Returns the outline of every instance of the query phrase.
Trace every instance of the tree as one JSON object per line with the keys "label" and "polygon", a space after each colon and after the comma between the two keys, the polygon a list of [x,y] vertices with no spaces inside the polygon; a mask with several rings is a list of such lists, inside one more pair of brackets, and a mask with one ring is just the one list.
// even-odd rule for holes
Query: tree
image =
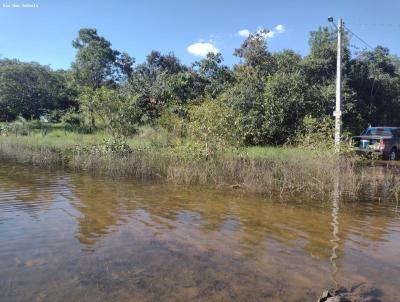
{"label": "tree", "polygon": [[270,53],[268,52],[266,44],[266,38],[269,31],[265,29],[262,29],[254,33],[251,33],[245,40],[240,47],[234,51],[234,55],[242,59],[243,61],[243,65],[238,65],[247,68],[251,68],[256,70],[260,72],[260,76],[264,76],[269,74],[273,71],[271,69],[273,66],[272,57]]}
{"label": "tree", "polygon": [[130,76],[132,72],[132,66],[135,60],[126,53],[120,53],[119,51],[111,49],[111,43],[103,37],[99,36],[96,29],[84,28],[79,30],[78,36],[72,43],[73,47],[77,50],[75,62],[72,65],[72,69],[74,73],[77,83],[82,86],[87,86],[96,89],[104,85],[113,85],[121,79],[121,75]]}
{"label": "tree", "polygon": [[115,136],[123,136],[125,137],[135,133],[137,129],[136,126],[139,122],[140,110],[136,105],[136,98],[127,94],[126,90],[120,89],[111,89],[104,86],[94,90],[89,87],[84,88],[80,95],[81,111],[83,114],[89,121],[93,128],[94,120],[99,119],[102,123],[107,131]]}
{"label": "tree", "polygon": [[266,143],[271,144],[281,144],[286,142],[288,138],[294,134],[306,115],[321,116],[324,110],[324,104],[319,104],[317,99],[313,96],[315,92],[313,87],[309,85],[299,72],[291,73],[278,72],[269,77],[265,89],[264,97],[265,115],[265,120],[263,125],[266,138]]}
{"label": "tree", "polygon": [[[68,111],[70,116],[63,119],[81,123],[83,116],[93,129],[102,124],[110,133],[131,134],[137,125],[162,125],[185,136],[186,123],[196,120],[200,129],[210,133],[224,124],[232,132],[231,125],[235,125],[235,143],[251,145],[282,144],[296,132],[306,115],[316,123],[323,117],[332,115],[335,103],[335,94],[337,38],[336,30],[321,26],[309,34],[310,53],[303,57],[291,50],[270,53],[267,46],[268,30],[262,29],[250,34],[234,52],[240,61],[232,68],[224,66],[222,54],[210,53],[203,59],[189,67],[181,63],[173,53],[162,54],[158,51],[152,51],[143,63],[134,66],[135,61],[127,52],[122,53],[112,48],[111,42],[99,35],[96,29],[84,28],[79,31],[78,36],[72,43],[76,51],[76,60],[68,71],[53,71],[47,66],[4,59],[0,60],[0,120],[12,120],[21,115],[26,118],[36,118],[49,112]],[[349,49],[349,38],[346,31],[343,36],[343,107],[343,129],[357,133],[369,123],[377,125],[400,125],[400,58],[390,54],[388,49],[381,47],[352,56]],[[229,122],[218,120],[226,118],[216,112],[220,109],[229,113]],[[214,123],[205,130],[201,127],[203,113],[205,123]]]}
{"label": "tree", "polygon": [[400,109],[400,76],[396,68],[396,62],[390,54],[388,49],[378,45],[374,50],[360,53],[358,57],[351,61],[350,84],[356,93],[351,110],[345,120],[351,123],[351,128],[355,131],[359,131],[369,123],[376,125],[399,125],[400,119],[398,113]]}
{"label": "tree", "polygon": [[[184,98],[184,84],[189,85],[191,80],[191,75],[187,73],[189,69],[180,63],[179,59],[171,53],[164,55],[157,51],[152,51],[147,57],[145,62],[137,66],[133,71],[128,83],[128,88],[132,94],[138,96],[137,104],[141,109],[142,114],[141,123],[154,123],[159,116],[164,107],[173,100],[174,94],[171,95],[171,92],[181,91],[180,96]],[[180,77],[176,75],[181,74]]]}
{"label": "tree", "polygon": [[37,118],[41,115],[56,109],[62,110],[74,105],[74,91],[68,87],[67,81],[63,71],[54,72],[49,67],[41,65],[37,63],[25,63],[14,60],[3,60],[0,66],[0,119],[7,120],[12,120],[21,115],[26,118]]}
{"label": "tree", "polygon": [[146,65],[141,67],[147,67],[151,74],[156,77],[157,75],[162,73],[171,74],[175,74],[188,68],[182,65],[177,57],[173,53],[169,53],[164,55],[157,51],[152,51],[147,57],[146,61]]}
{"label": "tree", "polygon": [[241,64],[236,65],[234,69],[235,84],[222,96],[234,110],[238,125],[241,127],[243,135],[241,141],[248,145],[264,144],[265,140],[265,134],[263,125],[265,118],[264,90],[268,75],[272,74],[274,69],[273,59],[267,48],[265,39],[268,32],[267,30],[261,30],[256,33],[252,33],[242,44],[240,48],[235,50],[234,54],[243,60]]}
{"label": "tree", "polygon": [[216,153],[223,151],[225,147],[234,146],[240,144],[237,138],[240,137],[240,128],[235,126],[232,122],[234,118],[234,113],[231,108],[222,102],[215,100],[206,99],[201,104],[192,106],[190,107],[189,112],[188,133],[190,137],[200,144],[202,150],[206,158]]}
{"label": "tree", "polygon": [[[329,29],[328,27],[320,27],[315,31],[311,31],[309,40],[310,50],[310,54],[304,58],[302,65],[304,74],[310,82],[325,85],[335,80],[336,76],[337,38],[336,30]],[[342,36],[343,40],[342,45],[343,45],[342,60],[343,75],[346,76],[348,69],[350,57],[350,52],[348,48],[348,40],[347,35],[345,32]]]}
{"label": "tree", "polygon": [[136,133],[137,131],[137,126],[140,116],[140,110],[137,106],[137,97],[128,95],[126,90],[122,89],[111,89],[104,87],[102,87],[96,90],[96,98],[99,105],[96,109],[96,113],[100,117],[108,132],[115,136],[127,137]]}
{"label": "tree", "polygon": [[128,54],[127,52],[123,52],[120,56],[118,56],[115,64],[119,70],[119,80],[124,77],[124,79],[128,79],[131,77],[133,70],[133,64],[135,63],[135,59]]}
{"label": "tree", "polygon": [[254,73],[245,78],[243,78],[239,81],[226,92],[221,95],[222,100],[226,102],[232,108],[235,113],[235,120],[238,126],[242,131],[242,136],[238,139],[246,145],[257,145],[265,143],[264,122],[265,110],[263,94],[264,92],[264,84],[262,79],[259,79]]}
{"label": "tree", "polygon": [[[309,40],[310,50],[310,54],[304,58],[300,64],[301,72],[309,85],[314,87],[314,99],[320,111],[320,115],[313,115],[314,119],[326,115],[332,115],[335,104],[335,96],[337,56],[337,34],[336,30],[325,27],[320,27],[315,31],[311,31]],[[354,99],[355,93],[350,83],[350,52],[348,47],[349,43],[348,35],[345,31],[342,36],[343,41],[342,58],[342,110],[343,114],[344,128],[349,129],[349,124],[347,119],[348,113],[354,109]]]}
{"label": "tree", "polygon": [[273,53],[272,56],[272,60],[275,66],[274,67],[274,72],[281,72],[290,73],[298,71],[301,68],[300,65],[302,61],[302,57],[300,55],[289,49],[286,49],[281,52]]}
{"label": "tree", "polygon": [[187,113],[187,109],[188,105],[195,103],[203,96],[204,88],[204,83],[197,73],[190,71],[183,71],[176,74],[169,76],[165,78],[165,88],[164,95],[168,101],[163,104],[168,107],[172,107],[173,111],[177,114],[182,117],[186,117]]}
{"label": "tree", "polygon": [[234,82],[234,76],[231,70],[226,66],[222,65],[223,58],[221,53],[213,54],[215,53],[208,53],[205,59],[194,63],[193,66],[194,69],[200,77],[202,81],[204,88],[204,92],[206,96],[210,98],[214,98],[221,94],[224,89],[230,84]]}

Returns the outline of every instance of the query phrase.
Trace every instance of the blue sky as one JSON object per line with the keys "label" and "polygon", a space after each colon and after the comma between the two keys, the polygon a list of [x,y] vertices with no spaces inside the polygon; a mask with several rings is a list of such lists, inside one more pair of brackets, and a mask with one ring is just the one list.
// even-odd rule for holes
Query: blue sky
{"label": "blue sky", "polygon": [[[231,65],[238,60],[232,56],[234,50],[245,38],[237,33],[242,30],[242,36],[247,30],[254,31],[261,26],[274,31],[274,36],[267,39],[269,49],[275,52],[289,47],[303,55],[308,53],[308,41],[309,31],[315,29],[320,25],[327,25],[327,16],[342,17],[349,28],[374,47],[379,44],[388,47],[392,53],[400,55],[400,0],[394,0],[312,0],[308,1],[230,0],[157,0],[130,1],[118,0],[80,0],[0,0],[0,57],[5,58],[15,58],[25,61],[36,61],[54,68],[68,68],[74,59],[75,51],[70,43],[76,36],[79,29],[85,27],[93,27],[98,29],[99,34],[111,41],[115,49],[129,52],[139,64],[151,50],[155,49],[165,53],[173,51],[184,63],[188,64],[201,58],[192,53],[200,55],[205,49],[218,50],[223,54],[226,64]],[[5,5],[23,3],[37,4],[38,8],[9,8]],[[355,39],[352,44],[363,48],[362,43]]]}

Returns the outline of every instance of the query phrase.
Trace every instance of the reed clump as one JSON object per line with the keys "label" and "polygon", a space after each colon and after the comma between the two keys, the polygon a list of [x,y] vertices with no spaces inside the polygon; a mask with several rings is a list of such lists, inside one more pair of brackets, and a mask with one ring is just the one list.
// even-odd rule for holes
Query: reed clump
{"label": "reed clump", "polygon": [[331,152],[312,152],[298,148],[268,148],[231,150],[217,153],[210,157],[203,157],[197,153],[195,149],[188,147],[144,145],[116,146],[123,151],[113,152],[114,145],[106,147],[102,144],[76,143],[47,144],[27,139],[2,139],[0,141],[0,159],[42,166],[56,166],[98,174],[133,177],[137,179],[161,181],[178,184],[212,185],[218,187],[227,187],[264,194],[284,197],[298,195],[315,198],[323,198],[333,193],[344,194],[351,196],[373,195],[394,198],[400,186],[400,173],[397,167],[364,166],[355,157],[340,156]]}

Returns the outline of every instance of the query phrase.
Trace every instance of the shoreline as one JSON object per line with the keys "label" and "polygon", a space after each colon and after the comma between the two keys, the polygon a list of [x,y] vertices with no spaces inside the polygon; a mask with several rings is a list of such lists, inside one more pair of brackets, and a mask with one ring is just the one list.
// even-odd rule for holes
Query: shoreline
{"label": "shoreline", "polygon": [[[191,157],[186,151],[178,148],[163,148],[151,146],[133,146],[131,152],[123,155],[102,153],[96,144],[82,142],[78,144],[63,144],[62,138],[52,138],[46,143],[39,138],[35,139],[22,137],[17,138],[0,137],[0,160],[44,167],[55,167],[87,172],[91,174],[119,177],[130,177],[140,180],[162,181],[166,183],[188,185],[203,185],[243,190],[247,192],[284,197],[303,196],[314,199],[329,199],[333,192],[355,197],[366,192],[386,192],[386,199],[392,199],[400,194],[400,169],[396,167],[383,175],[378,169],[363,169],[357,161],[351,158],[339,157],[330,153],[312,154],[304,154],[298,150],[289,151],[283,148],[264,155],[256,155],[244,152],[231,153],[227,152],[219,154],[208,159]],[[284,152],[288,153],[281,156]]]}

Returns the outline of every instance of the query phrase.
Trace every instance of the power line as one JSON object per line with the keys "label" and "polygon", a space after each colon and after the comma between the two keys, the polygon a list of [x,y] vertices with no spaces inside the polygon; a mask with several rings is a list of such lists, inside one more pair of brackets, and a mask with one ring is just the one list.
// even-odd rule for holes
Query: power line
{"label": "power line", "polygon": [[372,50],[373,50],[375,49],[371,46],[364,40],[356,34],[346,26],[344,26],[351,34],[363,43],[369,48]]}
{"label": "power line", "polygon": [[400,28],[400,24],[390,23],[369,23],[371,24],[363,23],[356,23],[350,22],[352,23],[346,23],[348,24],[357,26],[366,27],[385,27],[396,28]]}

